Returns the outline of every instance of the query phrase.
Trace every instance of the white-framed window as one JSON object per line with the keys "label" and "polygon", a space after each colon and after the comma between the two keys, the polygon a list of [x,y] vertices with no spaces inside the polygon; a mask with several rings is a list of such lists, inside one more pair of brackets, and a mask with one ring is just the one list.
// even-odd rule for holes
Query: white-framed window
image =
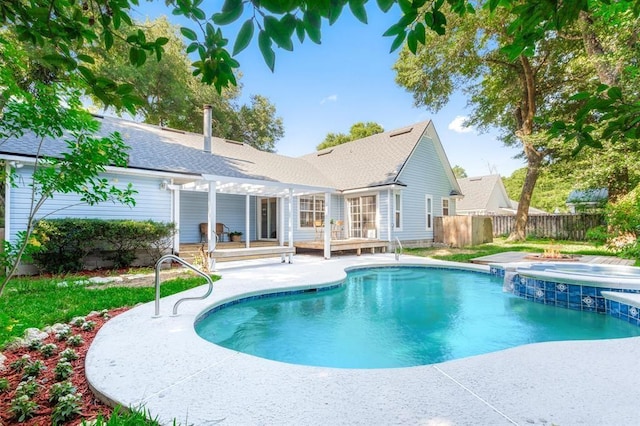
{"label": "white-framed window", "polygon": [[432,195],[425,195],[425,203],[426,225],[426,230],[430,232],[433,228],[433,199]]}
{"label": "white-framed window", "polygon": [[395,229],[400,230],[402,229],[402,192],[394,192],[394,225]]}
{"label": "white-framed window", "polygon": [[442,198],[442,216],[449,216],[450,214],[450,202],[449,198]]}
{"label": "white-framed window", "polygon": [[299,228],[314,228],[314,223],[317,221],[324,223],[325,200],[324,195],[311,195],[307,196],[301,196],[299,199]]}

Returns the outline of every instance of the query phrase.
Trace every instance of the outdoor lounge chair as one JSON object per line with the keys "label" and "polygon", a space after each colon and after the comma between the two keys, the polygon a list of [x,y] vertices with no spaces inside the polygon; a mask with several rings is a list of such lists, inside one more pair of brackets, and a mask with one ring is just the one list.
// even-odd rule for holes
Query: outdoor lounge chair
{"label": "outdoor lounge chair", "polygon": [[[228,227],[222,223],[216,223],[216,234],[217,238],[220,242],[224,241],[224,236],[226,235],[228,240],[230,239],[229,235],[229,231],[230,231]],[[200,235],[200,242],[206,242],[208,234],[208,223],[199,223]]]}

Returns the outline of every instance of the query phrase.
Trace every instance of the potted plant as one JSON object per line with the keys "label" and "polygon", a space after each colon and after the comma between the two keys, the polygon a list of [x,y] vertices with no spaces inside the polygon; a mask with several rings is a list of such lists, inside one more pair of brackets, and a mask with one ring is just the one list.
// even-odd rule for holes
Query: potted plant
{"label": "potted plant", "polygon": [[230,238],[232,242],[239,242],[241,241],[241,237],[243,233],[239,231],[233,231],[229,233]]}

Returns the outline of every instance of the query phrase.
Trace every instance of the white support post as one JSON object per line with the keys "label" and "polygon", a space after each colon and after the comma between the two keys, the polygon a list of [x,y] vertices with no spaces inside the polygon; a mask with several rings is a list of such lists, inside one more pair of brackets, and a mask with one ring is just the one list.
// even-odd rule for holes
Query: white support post
{"label": "white support post", "polygon": [[5,200],[5,212],[4,239],[6,241],[10,241],[11,235],[11,214],[10,216],[11,208],[11,198],[12,192],[11,179],[8,178],[11,174],[11,167],[9,161],[5,161]]}
{"label": "white support post", "polygon": [[250,248],[250,195],[246,194],[245,213],[245,233],[246,237],[245,240],[245,244],[246,248]]}
{"label": "white support post", "polygon": [[330,215],[331,207],[331,193],[325,193],[325,204],[324,227],[324,259],[330,259],[331,255],[331,238],[332,228]]}
{"label": "white support post", "polygon": [[285,205],[284,200],[285,202],[285,197],[278,197],[278,207],[277,205],[278,216],[278,245],[283,246],[285,239],[285,214],[284,209]]}
{"label": "white support post", "polygon": [[176,231],[174,235],[173,244],[173,252],[179,254],[180,250],[180,190],[175,188],[172,192],[172,220],[176,227]]}
{"label": "white support post", "polygon": [[395,196],[390,188],[387,190],[388,198],[387,207],[388,211],[387,216],[387,231],[388,241],[392,241],[392,229],[395,229],[395,210],[393,210],[392,203],[395,203]]}
{"label": "white support post", "polygon": [[[289,187],[288,194],[288,227],[287,225],[288,231],[288,246],[292,249],[294,245],[293,236],[293,206],[294,200],[293,193],[293,189]],[[292,255],[288,253],[288,259],[289,263],[292,263],[291,260]]]}
{"label": "white support post", "polygon": [[215,270],[215,260],[211,254],[215,250],[217,237],[215,231],[216,221],[217,223],[216,214],[217,208],[216,201],[217,182],[209,182],[208,201],[208,230],[207,234],[208,248],[208,256],[210,257],[209,264],[209,268],[211,271]]}

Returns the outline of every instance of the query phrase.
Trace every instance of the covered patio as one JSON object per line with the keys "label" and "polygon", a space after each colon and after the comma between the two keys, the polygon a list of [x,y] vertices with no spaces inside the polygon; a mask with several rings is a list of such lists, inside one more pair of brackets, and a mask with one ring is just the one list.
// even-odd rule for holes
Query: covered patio
{"label": "covered patio", "polygon": [[[197,253],[204,249],[208,255],[210,269],[214,271],[216,260],[234,260],[279,255],[283,260],[295,253],[294,240],[294,200],[298,197],[311,194],[324,193],[326,201],[325,210],[328,217],[331,206],[331,194],[337,191],[332,188],[294,184],[268,180],[203,174],[201,180],[169,185],[173,195],[173,215],[175,223],[180,224],[180,203],[181,193],[188,191],[203,192],[207,193],[207,219],[205,249],[202,244],[197,245]],[[218,194],[228,194],[244,196],[244,228],[241,232],[245,237],[242,243],[234,243],[221,241],[216,234],[216,224],[220,222],[218,218]],[[276,238],[259,239],[256,231],[259,221],[264,219],[255,204],[255,216],[253,216],[251,206],[252,198],[270,199],[278,200],[268,221],[278,231],[273,233]],[[174,239],[173,250],[183,256],[193,251],[193,244],[183,247],[180,242],[180,229]],[[328,229],[322,235],[324,257],[328,259],[331,255],[330,243],[332,230]],[[243,213],[239,211],[235,214],[236,218]]]}

